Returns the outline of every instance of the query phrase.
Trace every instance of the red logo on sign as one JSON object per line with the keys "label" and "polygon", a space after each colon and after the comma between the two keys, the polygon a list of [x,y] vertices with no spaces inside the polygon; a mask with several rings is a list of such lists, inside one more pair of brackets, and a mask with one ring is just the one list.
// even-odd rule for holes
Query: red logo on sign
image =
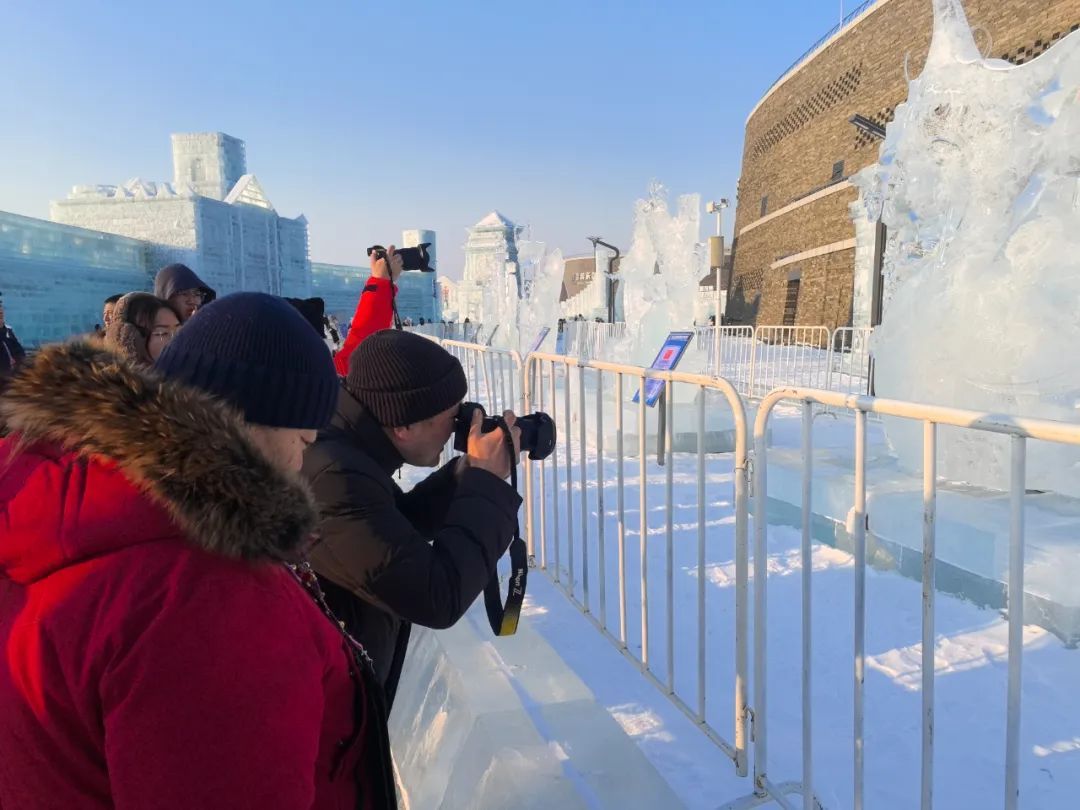
{"label": "red logo on sign", "polygon": [[666,363],[670,362],[673,358],[676,352],[676,348],[668,348],[663,352],[662,357],[662,361]]}

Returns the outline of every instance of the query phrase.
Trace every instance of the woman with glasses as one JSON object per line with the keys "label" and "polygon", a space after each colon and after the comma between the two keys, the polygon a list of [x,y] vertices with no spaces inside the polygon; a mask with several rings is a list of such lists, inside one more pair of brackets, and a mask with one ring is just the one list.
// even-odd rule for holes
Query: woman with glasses
{"label": "woman with glasses", "polygon": [[183,264],[175,263],[162,268],[155,278],[154,295],[170,303],[179,316],[181,323],[186,322],[200,308],[208,304],[216,298],[216,292],[204,283],[190,268]]}
{"label": "woman with glasses", "polygon": [[113,317],[106,331],[105,344],[107,348],[125,356],[141,365],[148,366],[155,362],[171,341],[180,326],[180,317],[169,303],[148,293],[134,292],[121,297],[116,304]]}

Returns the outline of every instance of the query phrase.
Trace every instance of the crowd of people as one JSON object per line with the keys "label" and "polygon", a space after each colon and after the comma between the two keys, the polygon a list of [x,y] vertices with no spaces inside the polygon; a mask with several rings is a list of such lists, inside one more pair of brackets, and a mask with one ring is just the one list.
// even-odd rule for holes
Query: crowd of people
{"label": "crowd of people", "polygon": [[482,433],[479,411],[468,426],[467,450],[405,493],[392,478],[403,465],[435,467],[457,423],[468,384],[459,361],[425,337],[390,328],[400,260],[390,248],[387,259],[375,258],[346,337],[330,352],[321,306],[253,292],[218,297],[190,268],[173,264],[158,272],[153,293],[131,292],[105,301],[101,335],[81,336],[25,354],[0,316],[7,371],[0,402],[0,808],[394,808],[398,803],[387,726],[413,623],[442,629],[457,621],[490,581],[514,534],[520,498],[508,481],[520,442],[513,413],[503,414],[513,441],[513,457],[500,430]]}

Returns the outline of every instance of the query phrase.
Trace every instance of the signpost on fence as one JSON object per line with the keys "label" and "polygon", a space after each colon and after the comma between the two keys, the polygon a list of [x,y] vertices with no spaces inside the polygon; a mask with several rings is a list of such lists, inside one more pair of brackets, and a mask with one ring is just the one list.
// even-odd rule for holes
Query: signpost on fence
{"label": "signpost on fence", "polygon": [[[674,371],[693,337],[693,332],[681,331],[669,333],[656,357],[650,366],[652,370],[667,371]],[[654,407],[665,389],[665,380],[656,378],[650,378],[645,381],[644,387],[645,393],[645,402],[648,407]],[[634,395],[632,402],[638,403],[641,392],[640,388]]]}
{"label": "signpost on fence", "polygon": [[550,327],[546,326],[540,329],[536,337],[526,353],[526,355],[531,354],[539,350],[541,346],[550,332]]}

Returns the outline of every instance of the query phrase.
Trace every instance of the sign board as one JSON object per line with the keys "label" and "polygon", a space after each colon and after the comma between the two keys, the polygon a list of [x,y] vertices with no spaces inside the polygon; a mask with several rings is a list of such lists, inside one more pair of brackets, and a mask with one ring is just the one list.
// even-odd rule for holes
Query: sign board
{"label": "sign board", "polygon": [[557,334],[555,353],[559,355],[565,355],[566,333],[564,329],[560,329]]}
{"label": "sign board", "polygon": [[543,327],[538,334],[529,348],[526,354],[531,354],[539,350],[540,346],[542,345],[550,331],[550,327]]}
{"label": "sign board", "polygon": [[[650,367],[652,370],[671,371],[675,369],[680,361],[693,336],[693,332],[670,332]],[[648,407],[654,407],[665,387],[665,381],[658,379],[646,379],[645,384],[645,402]],[[639,402],[640,390],[635,392],[632,402]]]}

